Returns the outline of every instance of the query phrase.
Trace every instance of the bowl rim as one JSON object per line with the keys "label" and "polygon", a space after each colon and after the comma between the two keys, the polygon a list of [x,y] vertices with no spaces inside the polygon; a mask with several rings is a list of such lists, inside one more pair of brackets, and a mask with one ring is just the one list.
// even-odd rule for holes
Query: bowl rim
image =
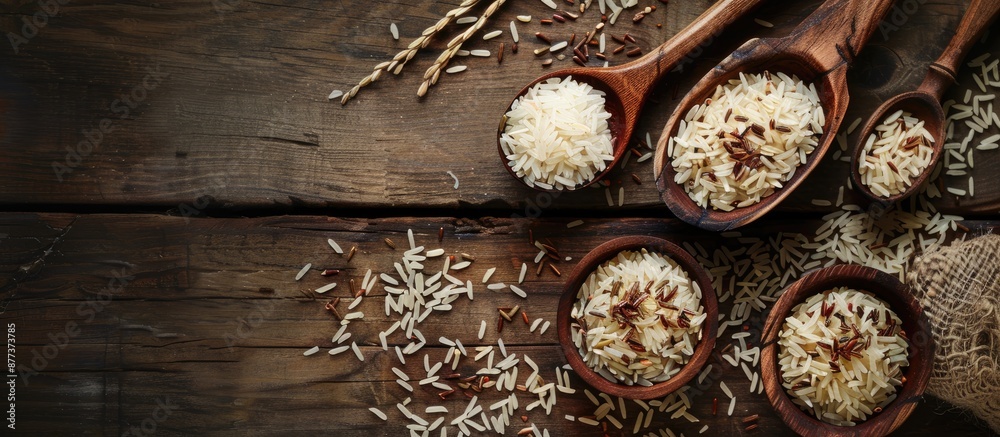
{"label": "bowl rim", "polygon": [[[665,239],[646,236],[626,236],[613,239],[594,248],[580,261],[566,280],[557,308],[557,335],[562,351],[573,370],[590,386],[610,395],[631,399],[647,400],[662,397],[677,390],[692,380],[706,364],[714,349],[718,327],[718,301],[708,273],[685,249]],[[580,286],[595,268],[616,256],[623,251],[640,249],[654,251],[670,258],[686,271],[692,281],[697,282],[702,291],[702,306],[707,316],[702,328],[702,337],[695,346],[694,353],[678,373],[669,379],[651,386],[625,385],[609,381],[591,369],[583,360],[570,335],[570,313]]]}
{"label": "bowl rim", "polygon": [[[767,318],[762,336],[761,374],[766,394],[774,410],[792,430],[803,436],[861,436],[886,435],[897,429],[914,411],[926,388],[933,365],[934,344],[931,334],[929,320],[908,286],[892,275],[870,267],[855,265],[835,265],[810,272],[787,287],[773,307]],[[778,352],[777,338],[787,316],[793,308],[808,297],[832,288],[844,286],[866,291],[885,301],[900,319],[909,341],[908,354],[910,363],[904,374],[906,382],[898,392],[897,398],[879,413],[854,426],[840,426],[821,421],[793,404],[780,382],[777,356]]]}

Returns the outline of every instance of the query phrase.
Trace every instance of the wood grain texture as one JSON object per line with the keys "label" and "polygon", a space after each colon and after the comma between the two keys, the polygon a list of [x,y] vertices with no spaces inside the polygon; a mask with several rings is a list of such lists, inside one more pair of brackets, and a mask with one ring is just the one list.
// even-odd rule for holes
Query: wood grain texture
{"label": "wood grain texture", "polygon": [[[362,276],[365,270],[388,271],[402,252],[390,250],[381,239],[388,237],[405,246],[407,228],[414,230],[418,242],[436,246],[438,230],[444,227],[443,249],[474,254],[478,259],[461,275],[478,283],[487,267],[497,266],[493,281],[515,282],[521,261],[530,263],[538,249],[526,242],[529,228],[537,238],[550,238],[571,261],[557,263],[566,273],[592,248],[617,235],[650,235],[676,242],[700,243],[710,250],[727,240],[667,219],[588,220],[582,227],[566,229],[564,220],[419,218],[345,219],[322,217],[275,217],[251,219],[190,219],[152,215],[23,214],[0,214],[0,277],[17,279],[0,286],[6,307],[1,320],[16,324],[18,364],[38,365],[38,374],[18,386],[18,430],[29,433],[121,434],[156,414],[157,402],[169,404],[170,414],[154,424],[162,434],[229,433],[260,435],[319,432],[350,436],[404,434],[406,423],[393,405],[409,395],[394,383],[395,354],[377,347],[377,333],[389,326],[379,294],[367,297],[358,308],[368,314],[363,322],[351,323],[352,340],[360,341],[366,360],[362,365],[349,352],[332,358],[325,353],[338,326],[323,308],[326,299],[349,294],[340,286],[316,301],[303,295],[331,280],[343,283]],[[411,376],[422,375],[422,352],[437,362],[447,353],[437,337],[459,338],[468,346],[492,343],[498,336],[491,325],[482,343],[474,338],[480,320],[495,321],[497,307],[521,303],[533,318],[554,319],[563,279],[546,270],[540,278],[530,271],[523,287],[530,295],[526,302],[507,292],[489,292],[479,285],[475,301],[459,300],[451,314],[434,314],[419,326],[430,344],[400,367]],[[743,416],[760,414],[758,435],[790,435],[763,395],[750,395],[744,374],[717,359],[711,380],[723,379],[739,399],[734,417],[711,416],[711,398],[727,399],[715,383],[693,401],[692,412],[703,421],[695,424],[658,414],[651,429],[665,426],[692,436],[706,423],[712,435],[740,435]],[[924,400],[899,432],[903,435],[989,435],[968,419],[933,400]],[[530,355],[553,381],[552,368],[565,364],[553,328],[542,336],[515,322],[501,333],[510,350]],[[590,415],[594,407],[581,392],[562,395],[551,417],[536,410],[525,414],[555,435],[602,435],[596,428],[565,420],[562,415]],[[815,229],[816,220],[750,225],[744,235],[766,237],[782,231]],[[438,403],[435,390],[417,389],[411,406],[414,411]],[[356,245],[359,253],[349,262],[331,251],[325,238],[334,238],[344,249]],[[1000,221],[967,221],[975,233],[995,230]],[[611,435],[628,435],[639,406],[630,402],[626,431],[611,430]],[[366,409],[375,405],[390,415],[390,423],[381,422]],[[314,269],[299,282],[293,281],[296,271],[309,261]],[[341,275],[323,279],[318,272],[324,268],[341,268]],[[464,407],[465,401],[452,399],[443,404],[452,410]],[[318,344],[323,350],[307,358],[301,353]],[[497,393],[484,391],[482,402],[499,400]],[[476,369],[468,358],[459,369],[467,373]],[[720,313],[729,313],[732,302],[720,304]],[[579,389],[586,385],[574,375],[571,384]],[[58,339],[75,322],[67,341]]]}
{"label": "wood grain texture", "polygon": [[[244,0],[186,0],[155,4],[70,1],[26,44],[0,50],[0,201],[30,209],[60,205],[103,205],[141,207],[161,211],[200,201],[208,204],[204,211],[281,208],[326,208],[340,215],[357,208],[432,209],[481,208],[491,210],[529,207],[537,194],[509,177],[494,152],[496,120],[513,93],[545,71],[530,50],[542,46],[531,34],[543,30],[557,39],[585,33],[597,22],[592,12],[559,26],[542,26],[537,20],[552,13],[538,1],[510,2],[488,28],[503,29],[519,13],[535,16],[531,24],[520,23],[521,48],[498,65],[494,58],[465,58],[455,61],[471,68],[462,74],[445,75],[425,100],[415,98],[420,76],[459,28],[450,29],[414,59],[402,75],[382,78],[344,107],[325,98],[332,89],[347,89],[459,2],[422,0],[406,2],[252,2]],[[852,102],[845,120],[866,116],[882,99],[919,84],[921,70],[943,50],[962,13],[964,1],[923,2],[914,14],[890,12],[890,21],[877,31],[850,75]],[[669,73],[654,91],[637,127],[637,140],[650,131],[654,141],[680,96],[708,69],[750,37],[782,37],[819,5],[817,1],[767,3],[755,14],[776,24],[770,30],[744,18],[702,47],[680,73]],[[693,21],[711,1],[671,2],[633,26],[625,15],[612,33],[629,32],[648,51]],[[653,216],[668,214],[653,186],[651,163],[636,164],[635,159],[609,176],[614,189],[625,187],[625,210]],[[828,159],[782,207],[786,211],[826,210],[809,204],[812,198],[833,199],[849,175],[847,164]],[[981,182],[974,199],[944,198],[935,203],[944,210],[994,215],[1000,208],[1000,186]],[[601,189],[554,198],[551,211],[589,212],[606,203]],[[20,35],[23,22],[38,11],[37,1],[19,0],[0,14],[0,29]],[[106,118],[109,131],[85,157],[66,156]],[[974,175],[991,175],[1000,165],[1000,153],[978,155]],[[499,40],[474,39],[467,48],[496,50]],[[998,47],[1000,36],[995,33],[971,53]],[[132,108],[119,101],[134,92],[144,99]],[[59,181],[52,164],[74,165]],[[398,23],[401,41],[391,40],[388,23]],[[160,81],[147,80],[148,90],[141,86],[151,70],[159,70]],[[974,85],[965,68],[959,73],[962,86]],[[463,181],[454,191],[448,169]],[[625,56],[611,56],[611,66],[627,62]],[[632,172],[646,182],[640,186],[629,181]],[[948,184],[960,185],[964,178],[948,178]],[[962,98],[957,86],[947,98]],[[575,66],[568,58],[555,66]]]}

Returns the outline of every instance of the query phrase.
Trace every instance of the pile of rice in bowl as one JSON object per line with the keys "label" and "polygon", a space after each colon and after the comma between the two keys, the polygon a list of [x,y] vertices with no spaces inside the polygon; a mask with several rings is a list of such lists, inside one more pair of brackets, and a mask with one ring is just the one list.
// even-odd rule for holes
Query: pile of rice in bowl
{"label": "pile of rice in bowl", "polygon": [[793,308],[779,335],[778,362],[782,384],[793,403],[822,421],[841,426],[852,426],[878,413],[896,398],[898,389],[905,381],[902,370],[909,366],[907,350],[908,343],[899,318],[883,301],[866,292],[848,288],[837,288],[815,295]]}
{"label": "pile of rice in bowl", "polygon": [[506,122],[500,138],[500,145],[512,171],[529,186],[550,190],[572,190],[590,182],[614,160],[613,141],[608,121],[611,117],[605,106],[605,94],[588,84],[568,78],[551,78],[533,86],[522,96],[515,100],[506,114]]}
{"label": "pile of rice in bowl", "polygon": [[683,186],[690,198],[700,207],[728,211],[753,205],[772,194],[794,175],[798,166],[806,162],[809,154],[816,148],[825,123],[825,115],[814,84],[807,84],[795,76],[766,72],[759,74],[743,74],[718,87],[712,97],[690,109],[681,122],[677,134],[669,138],[666,150],[675,173],[674,182]]}
{"label": "pile of rice in bowl", "polygon": [[580,288],[570,316],[575,320],[571,323],[572,339],[586,364],[606,379],[619,384],[648,386],[670,379],[688,362],[701,338],[702,328],[707,316],[701,304],[702,290],[675,261],[658,253],[643,249],[639,251],[624,251],[598,267],[586,279]]}

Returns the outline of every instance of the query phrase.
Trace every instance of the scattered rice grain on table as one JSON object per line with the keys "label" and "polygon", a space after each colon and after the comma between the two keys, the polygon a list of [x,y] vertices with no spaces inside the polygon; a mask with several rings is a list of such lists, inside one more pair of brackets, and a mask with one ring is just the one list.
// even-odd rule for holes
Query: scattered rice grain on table
{"label": "scattered rice grain on table", "polygon": [[298,281],[311,269],[312,265],[311,263],[308,263],[300,269],[297,273],[294,280]]}

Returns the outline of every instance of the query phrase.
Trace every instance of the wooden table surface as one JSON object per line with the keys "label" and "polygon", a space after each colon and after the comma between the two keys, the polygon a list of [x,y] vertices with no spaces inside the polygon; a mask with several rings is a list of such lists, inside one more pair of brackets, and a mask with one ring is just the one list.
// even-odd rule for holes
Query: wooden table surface
{"label": "wooden table surface", "polygon": [[[392,251],[381,240],[388,236],[404,247],[407,228],[431,246],[444,228],[442,247],[478,257],[466,275],[475,282],[493,265],[496,279],[511,282],[538,251],[527,243],[529,228],[554,240],[572,260],[557,263],[565,275],[592,247],[617,236],[637,234],[718,246],[728,239],[674,221],[656,193],[651,160],[612,172],[612,192],[624,187],[624,206],[609,207],[600,188],[553,196],[529,190],[506,174],[496,153],[495,132],[498,119],[516,90],[545,71],[532,50],[542,45],[532,35],[540,30],[559,38],[589,30],[599,20],[596,5],[577,20],[544,27],[538,20],[553,12],[538,0],[510,0],[484,29],[504,29],[518,15],[533,15],[532,23],[520,23],[520,52],[509,53],[510,34],[487,42],[476,35],[465,48],[495,50],[502,40],[509,45],[502,64],[491,58],[460,58],[469,71],[443,76],[425,99],[415,97],[421,74],[461,27],[451,26],[397,76],[383,77],[345,106],[326,98],[332,89],[347,90],[461,1],[318,1],[180,0],[162,3],[10,0],[0,7],[0,26],[11,45],[0,49],[0,321],[15,328],[16,431],[33,434],[146,435],[328,433],[338,435],[406,435],[406,421],[394,405],[410,395],[415,409],[438,403],[434,390],[418,387],[412,396],[395,383],[392,365],[418,376],[424,351],[436,362],[447,352],[439,337],[458,338],[471,347],[496,343],[495,326],[481,342],[475,337],[480,320],[496,321],[496,307],[521,303],[533,316],[553,321],[562,282],[551,270],[525,280],[529,300],[483,290],[474,301],[458,303],[450,313],[432,315],[420,326],[429,343],[402,366],[378,345],[378,334],[396,319],[384,316],[380,289],[358,307],[370,316],[349,326],[366,359],[326,354],[338,325],[311,291],[325,283],[317,269],[341,268],[332,296],[347,297],[346,283],[367,271],[388,272],[403,250]],[[867,114],[884,99],[918,85],[928,65],[947,44],[967,4],[961,0],[900,0],[851,69],[848,123]],[[700,76],[748,38],[785,35],[820,3],[771,1],[715,38],[680,72],[668,73],[646,106],[637,131],[656,139],[676,103]],[[744,435],[742,417],[760,414],[758,435],[789,435],[763,395],[751,395],[743,371],[722,365],[720,376],[739,397],[735,415],[711,414],[711,398],[726,399],[716,383],[692,403],[701,424],[657,414],[649,431],[666,427],[692,437],[707,423],[707,435]],[[781,232],[812,233],[835,206],[816,206],[812,199],[834,200],[848,176],[848,165],[830,157],[775,211],[743,231],[763,238]],[[1000,152],[976,153],[974,198],[949,195],[931,201],[940,211],[962,215],[973,232],[993,232],[1000,214]],[[712,3],[706,0],[641,1],[659,8],[636,25],[627,9],[611,33],[630,33],[647,52],[685,26]],[[898,435],[991,435],[968,415],[928,396]],[[552,414],[517,411],[554,435],[603,435],[600,429],[564,418],[592,413],[581,379],[571,378],[577,394],[561,394]],[[565,364],[552,328],[542,336],[517,325],[501,333],[508,350],[531,356],[554,379],[553,368]],[[947,98],[961,100],[975,69],[964,68]],[[972,48],[971,56],[1000,50],[1000,35],[994,33]],[[350,262],[329,250],[327,237],[360,251]],[[301,282],[293,277],[306,262],[315,267]],[[966,177],[943,177],[944,186],[964,186]],[[366,410],[374,405],[390,415],[385,423]],[[582,216],[586,227],[567,230],[565,224]],[[624,430],[608,429],[609,435],[632,435],[630,420]],[[483,392],[484,408],[503,395]],[[464,408],[465,399],[443,402],[451,410]],[[400,40],[390,38],[389,22],[399,25]],[[754,23],[752,17],[767,18],[773,29]],[[314,345],[322,348],[314,357],[301,354]],[[629,59],[620,55],[608,58],[613,66]],[[845,202],[861,202],[848,190]],[[454,190],[450,170],[462,183]],[[465,373],[478,368],[467,358]],[[571,67],[569,58],[551,68]]]}

